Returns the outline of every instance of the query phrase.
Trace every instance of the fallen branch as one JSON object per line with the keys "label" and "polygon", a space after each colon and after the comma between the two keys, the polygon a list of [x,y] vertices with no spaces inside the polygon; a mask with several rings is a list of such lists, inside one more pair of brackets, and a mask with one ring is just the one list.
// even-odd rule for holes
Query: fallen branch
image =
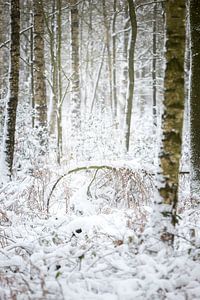
{"label": "fallen branch", "polygon": [[105,165],[99,166],[94,165],[90,166],[84,167],[79,167],[68,171],[68,172],[59,177],[54,184],[47,199],[47,213],[49,213],[49,205],[51,197],[57,185],[62,179],[68,175],[78,172],[86,170],[97,170],[104,169],[113,170],[117,170],[117,168],[115,167],[113,167]]}

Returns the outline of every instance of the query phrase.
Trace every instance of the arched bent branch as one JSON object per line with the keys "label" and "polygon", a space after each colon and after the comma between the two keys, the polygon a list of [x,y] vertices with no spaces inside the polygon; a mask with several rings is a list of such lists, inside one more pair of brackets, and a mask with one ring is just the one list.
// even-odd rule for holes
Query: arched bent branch
{"label": "arched bent branch", "polygon": [[100,166],[92,165],[93,166],[81,167],[80,167],[70,170],[66,173],[59,177],[54,184],[51,190],[47,199],[47,213],[49,213],[49,205],[51,197],[57,185],[62,179],[68,175],[81,171],[86,170],[97,170],[104,169],[113,170],[117,170],[117,168],[115,167],[113,167],[105,165]]}

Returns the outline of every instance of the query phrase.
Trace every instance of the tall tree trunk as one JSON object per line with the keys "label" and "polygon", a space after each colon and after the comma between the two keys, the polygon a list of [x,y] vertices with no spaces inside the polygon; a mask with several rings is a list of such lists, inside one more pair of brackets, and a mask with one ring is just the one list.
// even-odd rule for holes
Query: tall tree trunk
{"label": "tall tree trunk", "polygon": [[50,121],[50,134],[54,135],[56,132],[57,108],[58,106],[58,81],[57,74],[58,76],[57,59],[57,55],[56,51],[57,45],[57,33],[58,29],[57,26],[57,22],[58,12],[56,12],[57,8],[56,5],[56,0],[53,0],[52,6],[52,10],[51,25],[49,29],[50,49],[51,68],[51,72],[52,78],[51,77],[52,87],[52,97],[51,102],[52,102]]}
{"label": "tall tree trunk", "polygon": [[160,156],[161,165],[163,172],[163,186],[159,190],[161,197],[166,205],[164,209],[172,209],[165,214],[167,215],[172,214],[172,224],[175,225],[176,221],[176,210],[178,198],[178,187],[179,165],[181,155],[182,135],[184,104],[184,67],[185,45],[185,0],[181,0],[177,1],[166,1],[166,67],[164,83],[165,90],[164,97],[164,110],[162,118],[163,138],[162,142],[163,142],[162,150]]}
{"label": "tall tree trunk", "polygon": [[120,103],[122,113],[124,118],[125,109],[126,101],[127,84],[128,78],[128,48],[129,36],[130,30],[127,29],[130,27],[129,15],[128,8],[128,4],[125,0],[124,15],[124,25],[123,44],[123,56],[124,62],[122,82],[122,93],[121,91],[122,99],[122,103]]}
{"label": "tall tree trunk", "polygon": [[71,42],[71,72],[72,74],[71,79],[72,83],[71,85],[72,89],[71,104],[71,111],[72,131],[72,135],[76,134],[78,129],[80,129],[81,123],[81,109],[80,88],[79,63],[80,59],[79,58],[79,17],[77,4],[77,0],[70,0],[70,20]]}
{"label": "tall tree trunk", "polygon": [[[32,128],[36,127],[35,126],[35,116],[34,112],[35,108],[34,88],[34,56],[34,47],[33,28],[31,28],[30,39],[30,57],[31,61],[30,66],[31,86],[31,100],[32,116],[31,115],[32,121]],[[33,26],[33,13],[31,13],[32,24]]]}
{"label": "tall tree trunk", "polygon": [[157,48],[157,0],[154,0],[155,3],[153,9],[153,50],[152,69],[152,79],[153,87],[152,85],[153,93],[153,120],[154,130],[156,134],[157,120],[157,89],[156,84],[157,86],[156,77],[156,72]]}
{"label": "tall tree trunk", "polygon": [[[3,98],[4,98],[3,94],[4,86],[3,82],[4,72],[4,66],[3,62],[4,50],[2,47],[0,50],[0,142],[2,137],[3,121],[3,116],[4,106],[4,102]],[[0,43],[1,45],[4,41],[3,40],[3,30],[4,26],[3,21],[3,4],[2,0],[0,2]]]}
{"label": "tall tree trunk", "polygon": [[105,33],[105,41],[107,53],[108,68],[109,84],[109,100],[108,107],[110,107],[112,111],[113,107],[112,102],[113,102],[113,98],[112,91],[113,93],[112,84],[112,61],[111,57],[110,40],[110,34],[109,36],[110,26],[108,21],[108,17],[106,7],[106,1],[104,0],[102,0],[103,12],[103,17]]}
{"label": "tall tree trunk", "polygon": [[191,186],[191,190],[192,194],[197,196],[200,202],[200,101],[200,41],[200,3],[194,0],[190,0],[190,21],[191,43],[191,84],[190,82],[191,88],[190,96],[191,108],[191,163],[192,169]]}
{"label": "tall tree trunk", "polygon": [[133,99],[134,87],[134,57],[135,47],[137,32],[137,23],[135,9],[135,5],[133,1],[134,0],[128,0],[129,10],[130,19],[131,25],[131,32],[129,45],[128,54],[128,86],[126,103],[125,122],[125,145],[127,153],[129,151],[130,141],[131,122],[132,112]]}
{"label": "tall tree trunk", "polygon": [[61,50],[62,43],[61,45],[62,39],[62,18],[61,20],[62,14],[62,9],[61,11],[62,4],[62,0],[57,0],[57,57],[58,77],[58,96],[57,117],[57,162],[60,164],[61,159],[62,155],[62,104],[63,100],[62,81],[62,56]]}
{"label": "tall tree trunk", "polygon": [[3,171],[6,179],[11,178],[12,172],[14,154],[15,138],[16,120],[16,116],[18,101],[19,79],[19,69],[20,47],[20,13],[19,0],[11,0],[11,34],[10,57],[10,63],[9,86],[9,95],[6,108],[6,117],[5,121],[4,130],[3,152],[2,158],[5,158],[5,168]]}
{"label": "tall tree trunk", "polygon": [[42,1],[38,0],[34,0],[33,4],[34,14],[34,91],[35,117],[35,124],[38,128],[40,143],[44,145],[44,138],[42,132],[46,131],[47,125],[47,104],[46,95],[45,74],[45,70],[44,47],[44,19]]}
{"label": "tall tree trunk", "polygon": [[117,81],[116,64],[116,27],[117,9],[117,0],[114,0],[113,5],[113,13],[112,30],[112,84],[113,92],[112,94],[113,98],[113,102],[114,116],[116,119],[117,115]]}
{"label": "tall tree trunk", "polygon": [[88,36],[87,40],[88,40],[87,44],[86,57],[86,64],[85,71],[86,75],[85,88],[85,94],[84,99],[85,111],[86,113],[89,104],[88,103],[88,99],[94,87],[93,76],[94,78],[94,63],[93,65],[94,57],[94,48],[93,27],[93,5],[92,0],[89,0],[88,3],[89,7],[88,8],[89,12],[89,16],[88,33],[87,31]]}

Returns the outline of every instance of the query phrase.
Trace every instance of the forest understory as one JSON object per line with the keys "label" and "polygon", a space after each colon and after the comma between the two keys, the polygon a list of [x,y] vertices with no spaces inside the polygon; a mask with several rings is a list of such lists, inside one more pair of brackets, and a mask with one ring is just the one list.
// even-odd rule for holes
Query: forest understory
{"label": "forest understory", "polygon": [[199,132],[200,122],[200,6],[197,0],[162,1],[134,0],[48,0],[0,0],[0,300],[193,300],[200,300],[200,136]]}
{"label": "forest understory", "polygon": [[[200,299],[200,245],[199,232],[200,220],[199,211],[190,206],[190,201],[180,204],[179,223],[176,228],[173,247],[167,243],[156,239],[152,228],[153,194],[153,177],[146,170],[145,174],[139,165],[134,163],[121,161],[108,164],[112,169],[100,168],[94,179],[94,170],[83,170],[67,176],[60,180],[52,192],[54,178],[60,178],[55,172],[44,170],[37,174],[15,181],[1,189],[0,200],[7,205],[1,205],[1,227],[0,238],[1,246],[0,257],[1,299],[142,299]],[[47,213],[46,200],[50,194],[49,207],[49,213]],[[52,182],[47,184],[49,177]]]}

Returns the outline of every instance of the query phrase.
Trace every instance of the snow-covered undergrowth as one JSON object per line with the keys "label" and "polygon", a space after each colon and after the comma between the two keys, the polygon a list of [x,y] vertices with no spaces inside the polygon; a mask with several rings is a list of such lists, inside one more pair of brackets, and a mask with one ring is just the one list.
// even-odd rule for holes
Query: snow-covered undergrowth
{"label": "snow-covered undergrowth", "polygon": [[[178,228],[175,243],[175,250],[166,245],[156,253],[148,251],[147,235],[143,234],[145,228],[151,215],[151,193],[149,193],[149,178],[139,175],[133,167],[128,171],[124,164],[118,164],[119,169],[99,170],[96,175],[94,170],[89,170],[63,178],[56,187],[50,199],[50,214],[46,213],[46,200],[56,179],[56,175],[42,174],[38,173],[16,183],[1,189],[0,198],[1,203],[0,220],[0,299],[65,299],[69,300],[90,299],[128,300],[139,299],[200,299],[200,247],[199,231],[200,225],[198,213],[188,210],[182,212],[182,219]],[[137,197],[142,191],[145,196],[138,201]],[[125,193],[135,196],[128,199]],[[120,190],[126,185],[126,193]],[[112,168],[116,168],[116,164],[110,164]]]}

